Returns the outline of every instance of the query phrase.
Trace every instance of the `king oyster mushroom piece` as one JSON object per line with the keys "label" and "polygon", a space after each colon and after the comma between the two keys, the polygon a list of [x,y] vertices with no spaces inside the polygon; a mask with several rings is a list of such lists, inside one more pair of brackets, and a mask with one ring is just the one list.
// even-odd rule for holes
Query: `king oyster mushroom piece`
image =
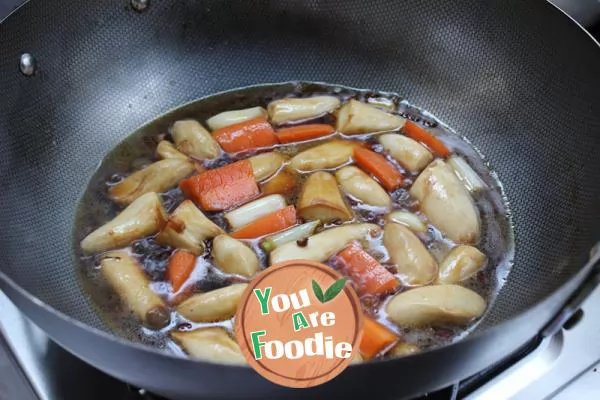
{"label": "king oyster mushroom piece", "polygon": [[472,244],[477,243],[480,237],[480,226],[479,213],[468,191],[458,179],[450,167],[443,160],[436,160],[429,165],[419,176],[415,181],[409,192],[414,197],[420,202],[420,209],[427,217],[431,223],[435,226],[447,237],[458,244]]}
{"label": "king oyster mushroom piece", "polygon": [[187,155],[195,158],[199,160],[212,159],[217,157],[221,154],[221,149],[219,145],[213,138],[209,132],[197,121],[193,120],[181,120],[175,122],[172,128],[172,136],[177,149],[181,152]]}
{"label": "king oyster mushroom piece", "polygon": [[158,143],[156,150],[156,154],[162,159],[177,158],[183,160],[187,160],[189,156],[187,156],[176,149],[174,145],[170,142],[166,140],[163,140]]}
{"label": "king oyster mushroom piece", "polygon": [[357,142],[338,140],[334,140],[316,146],[299,153],[292,158],[289,167],[300,172],[310,172],[318,170],[337,168],[349,163],[352,159],[355,148],[361,144]]}
{"label": "king oyster mushroom piece", "polygon": [[420,347],[414,344],[401,341],[399,341],[387,354],[390,356],[398,358],[400,357],[404,357],[418,353],[421,351]]}
{"label": "king oyster mushroom piece", "polygon": [[203,293],[195,294],[190,297],[177,306],[177,311],[188,320],[196,322],[210,322],[223,321],[232,318],[236,313],[238,304],[248,284],[234,284],[222,288]]}
{"label": "king oyster mushroom piece", "polygon": [[426,233],[428,229],[427,226],[418,215],[404,210],[398,210],[390,213],[386,215],[386,221],[400,224],[410,228],[413,232],[422,234]]}
{"label": "king oyster mushroom piece", "polygon": [[325,223],[336,221],[346,221],[352,219],[353,215],[351,210],[344,200],[334,176],[328,172],[320,171],[312,174],[306,179],[299,197],[297,211],[299,216],[305,220],[309,221],[314,220],[319,220]]}
{"label": "king oyster mushroom piece", "polygon": [[397,133],[390,133],[379,136],[378,140],[388,154],[401,164],[404,168],[413,173],[418,173],[424,168],[433,160],[433,156],[431,152],[417,141]]}
{"label": "king oyster mushroom piece", "polygon": [[95,230],[86,236],[81,242],[81,248],[86,254],[101,252],[108,250],[126,246],[135,241],[154,234],[159,231],[166,222],[167,217],[161,201],[158,195],[153,193],[147,193],[138,198],[113,219]]}
{"label": "king oyster mushroom piece", "polygon": [[424,285],[430,283],[436,279],[438,275],[438,264],[422,242],[419,239],[409,228],[401,224],[391,222],[387,222],[384,228],[384,236],[383,243],[389,254],[391,261],[395,264],[401,279],[405,285]]}
{"label": "king oyster mushroom piece", "polygon": [[231,337],[224,328],[218,327],[211,327],[207,328],[202,328],[191,331],[174,331],[170,334],[173,339],[182,346],[185,351],[191,356],[198,359],[220,363],[229,364],[245,364],[246,361],[238,345]]}
{"label": "king oyster mushroom piece", "polygon": [[249,160],[252,166],[253,173],[257,181],[262,181],[270,177],[280,170],[286,160],[286,157],[280,153],[275,151],[260,154],[249,158]]}
{"label": "king oyster mushroom piece", "polygon": [[316,96],[305,98],[289,98],[277,100],[270,103],[267,108],[271,121],[275,124],[279,124],[291,121],[303,120],[312,118],[316,118],[331,112],[338,108],[340,104],[340,100],[336,97],[332,96]]}
{"label": "king oyster mushroom piece", "polygon": [[450,252],[445,258],[440,265],[440,271],[438,279],[438,283],[457,283],[466,280],[478,272],[486,262],[487,258],[481,251],[474,247],[466,245],[462,245],[454,248]]}
{"label": "king oyster mushroom piece", "polygon": [[246,277],[250,277],[256,273],[260,268],[260,264],[258,258],[252,249],[239,240],[223,234],[218,236],[213,239],[213,244],[212,253],[216,266],[221,270],[226,273],[242,275]]}
{"label": "king oyster mushroom piece", "polygon": [[336,127],[338,131],[347,134],[360,134],[387,131],[398,129],[404,125],[406,119],[391,114],[371,105],[352,99],[342,107],[337,114],[337,123]]}
{"label": "king oyster mushroom piece", "polygon": [[486,308],[486,302],[482,297],[473,291],[457,285],[447,284],[449,285],[435,285],[416,288],[405,291],[395,295],[387,305],[386,310],[389,319],[399,326],[404,327],[417,327],[442,324],[450,324],[463,325],[472,321],[482,315]]}
{"label": "king oyster mushroom piece", "polygon": [[157,236],[156,241],[161,244],[188,250],[198,256],[205,251],[204,240],[212,238],[225,232],[221,228],[209,219],[189,200],[185,200],[175,209],[169,218],[165,226]]}
{"label": "king oyster mushroom piece", "polygon": [[377,235],[381,232],[381,228],[377,225],[368,223],[361,223],[359,224],[351,224],[329,229],[314,235],[307,238],[306,243],[299,244],[295,242],[286,243],[272,251],[270,255],[270,261],[271,265],[288,260],[301,259],[323,262],[341,250],[349,243],[355,240],[364,240]]}
{"label": "king oyster mushroom piece", "polygon": [[380,184],[360,169],[354,166],[346,166],[335,172],[337,181],[345,192],[356,199],[367,205],[389,209],[392,205],[392,201],[386,190],[382,188]]}
{"label": "king oyster mushroom piece", "polygon": [[146,326],[152,329],[160,329],[168,325],[170,321],[170,312],[161,297],[150,288],[150,281],[147,275],[144,273],[142,265],[132,256],[126,251],[120,250],[106,253],[102,255],[100,272],[103,276],[127,306],[142,322]]}
{"label": "king oyster mushroom piece", "polygon": [[243,122],[260,117],[266,118],[268,115],[266,110],[261,107],[253,107],[245,109],[235,110],[222,112],[206,120],[206,123],[212,131]]}
{"label": "king oyster mushroom piece", "polygon": [[126,205],[131,203],[140,196],[150,192],[165,192],[178,184],[178,182],[193,172],[195,168],[194,163],[190,160],[186,160],[178,158],[168,158],[156,162],[128,176],[118,183],[109,189],[109,196],[116,202],[122,205]]}

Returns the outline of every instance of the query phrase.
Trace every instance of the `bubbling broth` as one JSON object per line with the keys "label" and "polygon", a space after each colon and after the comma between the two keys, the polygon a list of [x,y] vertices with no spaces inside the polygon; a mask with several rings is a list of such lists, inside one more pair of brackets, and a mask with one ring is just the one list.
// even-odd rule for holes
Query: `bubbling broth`
{"label": "bubbling broth", "polygon": [[108,154],[91,180],[78,207],[74,228],[74,249],[83,286],[106,323],[121,336],[174,352],[222,363],[245,363],[232,332],[232,319],[247,282],[272,264],[299,258],[320,261],[346,275],[360,297],[366,319],[363,342],[356,361],[405,356],[461,339],[478,324],[505,280],[512,262],[513,236],[508,209],[499,181],[475,148],[428,113],[391,94],[320,84],[303,83],[252,87],[218,94],[184,105],[137,130]]}

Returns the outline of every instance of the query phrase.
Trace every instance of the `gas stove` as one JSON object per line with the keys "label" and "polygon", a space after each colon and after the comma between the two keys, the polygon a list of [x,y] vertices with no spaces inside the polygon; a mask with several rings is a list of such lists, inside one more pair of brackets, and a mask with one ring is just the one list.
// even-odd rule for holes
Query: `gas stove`
{"label": "gas stove", "polygon": [[[527,400],[549,399],[566,400],[574,399],[583,400],[600,398],[600,287],[587,298],[579,312],[573,317],[554,335],[542,338],[535,338],[515,354],[507,355],[506,359],[486,370],[442,390],[422,396],[428,400],[494,400],[498,399]],[[50,340],[47,335],[31,322],[0,291],[0,400],[78,400],[82,399],[157,400],[161,398],[140,388],[136,388],[100,372],[67,352]],[[600,39],[600,0],[551,0],[589,29],[591,33]],[[0,20],[20,4],[23,0],[0,0]]]}

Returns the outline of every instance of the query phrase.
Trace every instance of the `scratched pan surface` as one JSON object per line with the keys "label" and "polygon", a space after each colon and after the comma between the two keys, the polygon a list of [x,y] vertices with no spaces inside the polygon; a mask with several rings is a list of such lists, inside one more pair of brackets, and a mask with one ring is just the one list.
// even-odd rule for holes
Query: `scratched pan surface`
{"label": "scratched pan surface", "polygon": [[[266,398],[355,395],[397,398],[427,392],[474,373],[514,350],[537,332],[581,280],[589,250],[600,237],[600,54],[597,44],[561,12],[543,1],[489,1],[473,3],[434,0],[365,2],[356,0],[270,1],[155,1],[142,13],[134,12],[126,1],[99,1],[82,3],[74,0],[33,0],[0,24],[0,286],[20,308],[64,347],[95,366],[126,381],[175,398]],[[463,135],[485,154],[504,184],[515,222],[516,254],[512,272],[478,333],[460,343],[408,358],[352,367],[329,383],[303,392],[272,385],[247,368],[220,366],[178,358],[114,337],[100,320],[78,284],[71,252],[71,228],[77,201],[103,156],[133,130],[176,106],[213,93],[254,84],[289,81],[318,81],[394,92],[428,110]],[[26,78],[18,70],[19,56],[30,52],[37,62],[35,75]]]}

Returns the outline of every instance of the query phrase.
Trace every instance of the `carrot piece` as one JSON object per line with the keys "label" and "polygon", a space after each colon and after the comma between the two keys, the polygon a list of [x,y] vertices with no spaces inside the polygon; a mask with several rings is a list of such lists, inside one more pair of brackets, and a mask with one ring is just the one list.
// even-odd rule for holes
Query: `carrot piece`
{"label": "carrot piece", "polygon": [[383,351],[388,348],[394,343],[399,340],[399,337],[392,331],[383,325],[370,318],[365,316],[363,319],[363,336],[359,348],[361,355],[367,359],[372,358]]}
{"label": "carrot piece", "polygon": [[288,143],[308,140],[332,134],[336,131],[332,126],[325,124],[309,124],[307,125],[302,125],[280,129],[275,133],[280,143]]}
{"label": "carrot piece", "polygon": [[295,225],[297,222],[296,210],[294,206],[289,206],[275,212],[260,218],[232,233],[231,237],[239,239],[251,239],[256,238],[283,230]]}
{"label": "carrot piece", "polygon": [[290,195],[296,190],[299,183],[299,180],[296,174],[287,170],[283,170],[277,174],[277,175],[270,179],[262,185],[262,195],[268,195],[273,194]]}
{"label": "carrot piece", "polygon": [[438,138],[434,136],[426,130],[415,123],[408,121],[404,125],[403,129],[406,135],[411,138],[423,144],[439,156],[444,158],[450,156],[450,151]]}
{"label": "carrot piece", "polygon": [[403,181],[403,175],[389,162],[381,155],[365,148],[358,147],[354,149],[354,159],[359,167],[377,177],[381,184],[389,191],[394,191],[402,185]]}
{"label": "carrot piece", "polygon": [[179,186],[186,196],[190,198],[199,205],[203,210],[212,211],[222,211],[242,204],[259,196],[259,190],[253,172],[251,164],[248,160],[242,160],[237,162],[214,169],[208,170],[198,175],[193,176],[180,182]]}
{"label": "carrot piece", "polygon": [[258,117],[253,119],[242,122],[218,129],[213,132],[212,136],[226,152],[233,153],[255,148],[272,146],[278,143],[273,129],[267,120],[263,117]]}
{"label": "carrot piece", "polygon": [[341,251],[338,255],[344,262],[343,271],[346,275],[349,275],[354,282],[358,285],[359,294],[372,294],[381,295],[395,290],[399,284],[397,279],[373,257],[361,248],[357,242],[353,242]]}
{"label": "carrot piece", "polygon": [[171,283],[174,292],[177,292],[189,277],[193,270],[196,262],[196,256],[191,252],[184,250],[177,250],[170,257],[167,269],[167,275],[168,279]]}

